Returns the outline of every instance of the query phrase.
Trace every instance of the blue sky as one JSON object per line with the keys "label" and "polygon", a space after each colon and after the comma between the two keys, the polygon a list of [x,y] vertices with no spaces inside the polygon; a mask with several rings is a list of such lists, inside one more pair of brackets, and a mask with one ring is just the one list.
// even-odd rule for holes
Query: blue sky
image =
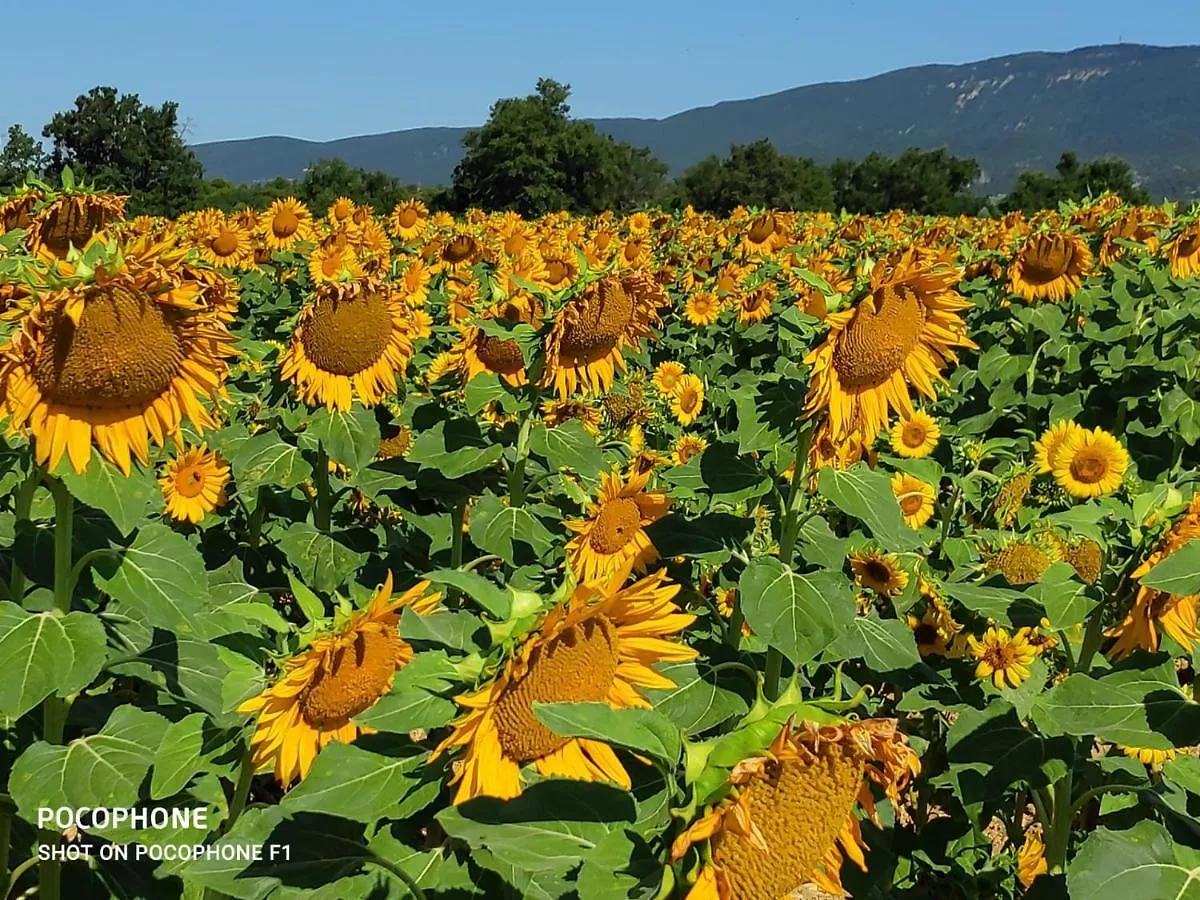
{"label": "blue sky", "polygon": [[969,0],[751,0],[747,2],[696,0],[568,0],[521,2],[362,0],[237,0],[225,3],[182,3],[175,0],[58,0],[48,23],[46,4],[14,1],[4,11],[5,33],[31,37],[5,42],[6,89],[0,95],[0,128],[17,121],[37,136],[48,118],[95,84],[109,84],[153,102],[178,101],[191,143],[277,133],[318,140],[422,126],[479,124],[496,97],[528,94],[540,75],[571,83],[576,115],[659,117],[721,100],[755,96],[810,83],[856,79],[915,64],[964,62],[1028,50],[1058,50],[1120,41],[1167,45],[1200,43],[1196,0],[1162,0],[1136,7],[1123,0],[1012,0],[987,4]]}

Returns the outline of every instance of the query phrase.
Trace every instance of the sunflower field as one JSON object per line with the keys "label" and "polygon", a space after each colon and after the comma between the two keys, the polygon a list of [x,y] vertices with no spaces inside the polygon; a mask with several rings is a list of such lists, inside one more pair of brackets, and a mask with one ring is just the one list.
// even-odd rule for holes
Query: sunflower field
{"label": "sunflower field", "polygon": [[598,217],[432,214],[417,200],[378,212],[341,198],[325,212],[283,199],[260,211],[126,219],[123,199],[76,183],[68,171],[62,184],[30,183],[0,202],[0,876],[4,898],[370,898],[519,898],[749,900],[796,898],[1200,898],[1200,707],[1194,695],[1200,600],[1200,213],[1127,205],[1113,195],[1024,218],[858,217],[739,209],[727,220],[687,210]]}

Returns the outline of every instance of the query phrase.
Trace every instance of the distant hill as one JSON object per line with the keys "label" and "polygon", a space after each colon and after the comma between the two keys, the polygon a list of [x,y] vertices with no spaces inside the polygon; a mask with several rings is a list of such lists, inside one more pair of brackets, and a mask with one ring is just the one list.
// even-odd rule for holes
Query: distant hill
{"label": "distant hill", "polygon": [[[1009,189],[1020,171],[1029,168],[1051,170],[1063,149],[1074,149],[1084,158],[1115,154],[1129,161],[1153,196],[1200,197],[1200,105],[1195,100],[1200,77],[1200,47],[1157,47],[1121,43],[1059,53],[1024,53],[962,65],[931,65],[904,69],[857,81],[811,85],[751,99],[723,102],[660,119],[596,119],[597,128],[620,140],[647,147],[676,174],[711,153],[726,154],[730,145],[768,138],[782,151],[827,163],[838,157],[860,158],[873,150],[892,155],[914,146],[927,149],[945,146],[956,155],[977,157],[984,171],[980,192],[992,193]],[[208,176],[244,182],[299,176],[308,165],[324,157],[339,157],[354,166],[384,171],[406,181],[426,185],[447,184],[461,155],[462,128],[421,128],[321,142],[274,136],[194,145]]]}

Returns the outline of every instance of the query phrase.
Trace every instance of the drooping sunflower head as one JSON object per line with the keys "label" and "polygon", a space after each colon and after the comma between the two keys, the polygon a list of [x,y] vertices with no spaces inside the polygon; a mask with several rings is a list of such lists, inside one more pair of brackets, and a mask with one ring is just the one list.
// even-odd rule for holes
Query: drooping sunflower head
{"label": "drooping sunflower head", "polygon": [[1048,872],[1048,864],[1045,858],[1045,845],[1039,826],[1035,826],[1027,830],[1018,854],[1018,878],[1024,888],[1028,891],[1038,877]]}
{"label": "drooping sunflower head", "polygon": [[149,465],[149,445],[176,439],[185,416],[199,431],[216,425],[200,398],[216,398],[229,371],[226,359],[234,354],[231,337],[219,312],[202,303],[205,285],[188,277],[179,263],[182,253],[166,243],[149,247],[147,241],[134,241],[107,267],[98,263],[97,278],[70,281],[66,286],[40,295],[7,344],[0,349],[0,407],[7,410],[12,428],[31,434],[37,461],[54,468],[65,453],[76,473],[86,471],[93,442],[101,453],[128,475],[132,456]]}
{"label": "drooping sunflower head", "polygon": [[1012,292],[1030,301],[1045,299],[1054,302],[1062,302],[1079,290],[1083,279],[1090,273],[1093,261],[1091,252],[1081,237],[1073,232],[1060,231],[1035,233],[1030,235],[1008,269],[1009,287]]}
{"label": "drooping sunflower head", "polygon": [[641,339],[648,337],[659,320],[658,309],[667,304],[661,287],[642,272],[626,272],[620,275],[608,275],[587,286],[581,294],[569,301],[558,314],[547,341],[545,381],[564,399],[579,390],[591,393],[603,393],[611,387],[616,373],[626,369],[623,350],[636,347]]}
{"label": "drooping sunflower head", "polygon": [[786,724],[764,755],[743,760],[730,773],[727,796],[698,819],[673,843],[671,859],[682,860],[694,845],[708,844],[688,900],[782,900],[810,883],[835,896],[845,896],[839,872],[846,857],[866,872],[865,850],[858,811],[879,826],[872,785],[878,786],[893,804],[899,804],[902,792],[921,767],[894,720],[871,719],[858,722]]}
{"label": "drooping sunflower head", "polygon": [[971,305],[952,289],[961,277],[961,271],[934,261],[919,261],[911,249],[892,265],[877,264],[872,271],[870,292],[852,308],[827,316],[830,330],[825,340],[805,357],[812,370],[805,411],[811,417],[827,411],[835,441],[857,432],[869,443],[888,425],[892,408],[907,419],[915,415],[909,392],[910,386],[928,399],[935,398],[934,385],[947,361],[956,361],[955,347],[975,348],[958,313]]}
{"label": "drooping sunflower head", "polygon": [[586,509],[587,517],[579,520],[567,520],[563,524],[576,535],[566,545],[568,563],[577,581],[582,583],[615,579],[623,580],[632,569],[643,573],[649,564],[658,559],[658,554],[644,528],[665,516],[671,503],[666,495],[646,490],[652,472],[631,473],[626,477],[614,471],[603,474],[596,498]]}
{"label": "drooping sunflower head", "polygon": [[890,431],[890,442],[893,452],[902,457],[909,458],[923,458],[931,454],[939,441],[941,433],[938,423],[927,413],[922,410],[915,410],[912,416],[899,418]]}
{"label": "drooping sunflower head", "polygon": [[331,742],[351,743],[367,729],[353,721],[391,689],[394,672],[412,660],[413,650],[396,631],[403,607],[409,607],[423,616],[436,610],[441,595],[429,591],[430,583],[424,580],[394,599],[391,572],[366,607],[356,613],[335,633],[319,637],[305,649],[282,663],[280,676],[275,683],[237,708],[240,712],[257,714],[257,723],[251,741],[252,763],[257,770],[272,770],[278,783],[285,786],[307,775],[319,751]]}
{"label": "drooping sunflower head", "polygon": [[[481,327],[470,325],[463,327],[463,335],[451,350],[464,385],[480,374],[493,373],[514,387],[528,383],[524,353],[516,339],[486,333]],[[538,324],[542,314],[541,304],[534,297],[518,295],[484,314],[485,318],[502,320],[511,323]]]}
{"label": "drooping sunflower head", "polygon": [[862,586],[872,589],[881,595],[890,597],[904,590],[909,580],[909,575],[901,566],[897,558],[893,555],[884,553],[876,549],[870,548],[850,555],[849,560],[856,582]]}
{"label": "drooping sunflower head", "polygon": [[82,251],[96,235],[123,219],[126,197],[81,189],[75,189],[46,198],[36,206],[36,210],[26,225],[25,242],[31,253],[48,261],[66,259],[71,246]]}
{"label": "drooping sunflower head", "polygon": [[1032,537],[1020,537],[1009,541],[989,558],[984,566],[988,572],[1000,572],[1010,585],[1024,585],[1037,583],[1058,556],[1056,549],[1052,543]]}
{"label": "drooping sunflower head", "polygon": [[289,348],[280,358],[280,377],[293,383],[301,399],[311,406],[323,405],[330,409],[348,411],[355,396],[365,405],[374,406],[396,390],[396,375],[404,373],[413,352],[411,326],[406,307],[400,299],[375,282],[361,281],[334,289],[321,289],[303,309]]}
{"label": "drooping sunflower head", "polygon": [[287,250],[302,240],[312,240],[312,215],[306,206],[293,196],[273,201],[262,216],[259,223],[259,231],[267,248],[274,251]]}
{"label": "drooping sunflower head", "polygon": [[1200,222],[1193,222],[1180,230],[1166,247],[1173,277],[1181,279],[1194,277],[1200,274]]}
{"label": "drooping sunflower head", "polygon": [[415,198],[411,198],[396,205],[388,219],[388,224],[392,235],[403,242],[410,242],[420,237],[429,224],[428,209],[424,202]]}
{"label": "drooping sunflower head", "polygon": [[899,505],[905,522],[913,529],[921,528],[933,516],[936,494],[934,486],[907,473],[898,473],[891,478],[892,489]]}
{"label": "drooping sunflower head", "polygon": [[207,446],[203,443],[175,456],[166,466],[159,482],[164,498],[167,516],[177,521],[198,524],[204,517],[226,501],[225,489],[229,479],[229,466],[223,462],[216,452],[207,450]]}
{"label": "drooping sunflower head", "polygon": [[468,711],[433,756],[455,747],[466,748],[452,782],[459,784],[452,801],[457,805],[481,794],[506,799],[522,793],[521,767],[532,762],[540,774],[591,781],[609,781],[629,789],[630,777],[610,746],[602,741],[556,735],[535,716],[534,702],[603,702],[615,708],[648,707],[643,688],[671,688],[675,684],[655,670],[655,664],[692,660],[697,652],[670,639],[694,620],[694,616],[680,612],[673,600],[679,589],[661,571],[623,588],[598,584],[577,586],[570,599],[554,607],[524,640],[496,677],[476,691],[456,699]]}
{"label": "drooping sunflower head", "polygon": [[414,439],[412,429],[405,425],[401,425],[394,433],[381,437],[380,443],[377,453],[377,458],[381,460],[405,456],[411,447]]}
{"label": "drooping sunflower head", "polygon": [[599,407],[583,399],[576,398],[571,400],[562,401],[550,400],[544,403],[542,409],[543,421],[550,427],[555,427],[569,421],[578,421],[586,431],[594,435],[598,434],[602,420],[602,414]]}
{"label": "drooping sunflower head", "polygon": [[1112,435],[1098,427],[1092,430],[1079,429],[1064,440],[1056,455],[1053,470],[1055,481],[1072,496],[1081,499],[1098,497],[1113,493],[1119,488],[1129,465],[1129,451]]}
{"label": "drooping sunflower head", "polygon": [[1032,487],[1033,477],[1029,470],[1023,468],[1008,477],[1002,484],[993,503],[992,509],[998,525],[1005,528],[1011,528],[1016,521],[1019,514]]}
{"label": "drooping sunflower head", "polygon": [[935,655],[950,658],[959,656],[962,652],[960,635],[964,627],[954,619],[952,612],[938,593],[923,577],[919,580],[922,586],[921,594],[926,604],[925,609],[921,616],[907,615],[907,623],[913,633],[919,653],[923,656]]}
{"label": "drooping sunflower head", "polygon": [[737,305],[738,321],[744,324],[751,324],[763,321],[770,315],[773,303],[778,292],[774,282],[768,281],[755,288],[743,292]]}

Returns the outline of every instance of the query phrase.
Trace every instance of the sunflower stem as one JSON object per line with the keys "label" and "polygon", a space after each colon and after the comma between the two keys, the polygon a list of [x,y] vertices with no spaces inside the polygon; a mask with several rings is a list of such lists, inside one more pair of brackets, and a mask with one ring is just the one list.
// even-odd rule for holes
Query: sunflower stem
{"label": "sunflower stem", "polygon": [[799,530],[799,521],[800,502],[803,495],[803,485],[807,476],[808,455],[813,433],[813,426],[809,425],[800,429],[797,437],[792,476],[785,508],[785,515],[781,531],[779,547],[780,560],[786,565],[791,566],[792,554]]}
{"label": "sunflower stem", "polygon": [[249,793],[249,789],[254,773],[255,767],[252,761],[252,750],[248,744],[242,761],[237,782],[230,803],[228,816],[221,830],[221,835],[229,832],[245,808]]}
{"label": "sunflower stem", "polygon": [[1073,782],[1072,771],[1068,773],[1054,785],[1052,817],[1052,827],[1047,840],[1046,853],[1047,863],[1051,874],[1058,874],[1065,870],[1074,814],[1072,799]]}
{"label": "sunflower stem", "polygon": [[[38,863],[38,857],[35,855],[16,866],[6,881],[0,881],[4,886],[4,891],[0,894],[0,898],[5,898],[5,900],[10,896],[11,892],[25,872]],[[41,897],[48,896],[45,892],[45,888],[42,884],[37,890],[37,896]],[[4,875],[0,875],[0,879],[4,879]],[[21,895],[26,896],[27,892]]]}
{"label": "sunflower stem", "polygon": [[535,406],[531,403],[522,421],[518,435],[513,465],[509,474],[509,506],[515,508],[523,506],[525,499],[525,480],[526,464],[530,449],[531,437],[534,417],[533,412]]}
{"label": "sunflower stem", "polygon": [[403,883],[415,900],[426,900],[426,895],[414,879],[396,865],[376,855],[370,855],[367,860],[379,866],[395,876]]}
{"label": "sunflower stem", "polygon": [[[36,489],[41,482],[42,470],[38,467],[31,464],[29,473],[14,493],[14,510],[15,524],[29,519]],[[10,575],[11,579],[9,592],[12,601],[20,605],[25,591],[25,575],[15,554],[12,558]]]}
{"label": "sunflower stem", "polygon": [[7,887],[8,863],[9,859],[12,818],[11,814],[7,809],[0,813],[0,883]]}
{"label": "sunflower stem", "polygon": [[735,596],[732,612],[727,626],[726,637],[726,643],[736,651],[739,647],[742,635],[742,627],[745,620],[742,608],[740,593]]}
{"label": "sunflower stem", "polygon": [[316,463],[314,467],[313,479],[315,494],[313,506],[314,526],[323,533],[328,533],[330,529],[332,502],[332,492],[329,479],[329,458],[322,444],[318,444]]}
{"label": "sunflower stem", "polygon": [[257,489],[254,510],[249,514],[247,527],[248,533],[247,538],[250,548],[256,548],[260,542],[263,523],[265,518],[267,490],[266,485],[260,485]]}
{"label": "sunflower stem", "polygon": [[763,691],[767,700],[772,701],[777,700],[780,694],[780,685],[782,666],[782,653],[774,647],[770,647],[767,652]]}

